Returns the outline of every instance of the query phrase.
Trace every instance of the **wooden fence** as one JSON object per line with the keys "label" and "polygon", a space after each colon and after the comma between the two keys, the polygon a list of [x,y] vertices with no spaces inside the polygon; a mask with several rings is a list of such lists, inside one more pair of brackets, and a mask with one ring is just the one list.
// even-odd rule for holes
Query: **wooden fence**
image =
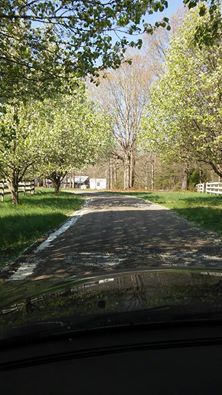
{"label": "wooden fence", "polygon": [[200,183],[196,185],[197,192],[205,192],[205,184],[204,183]]}
{"label": "wooden fence", "polygon": [[[19,192],[34,194],[35,190],[35,185],[34,180],[30,181],[27,181],[19,182]],[[0,201],[4,201],[4,196],[10,194],[10,190],[9,190],[7,182],[3,180],[0,180]]]}
{"label": "wooden fence", "polygon": [[201,183],[196,185],[196,188],[198,192],[203,192],[211,194],[222,194],[222,182],[209,182],[207,183]]}

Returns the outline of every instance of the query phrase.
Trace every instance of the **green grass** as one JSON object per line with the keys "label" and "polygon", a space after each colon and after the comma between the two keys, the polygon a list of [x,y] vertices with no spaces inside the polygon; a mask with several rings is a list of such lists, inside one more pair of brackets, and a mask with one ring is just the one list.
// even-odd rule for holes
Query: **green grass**
{"label": "green grass", "polygon": [[173,210],[185,218],[194,222],[207,229],[218,232],[221,237],[222,233],[222,196],[216,195],[211,195],[193,192],[160,192],[150,193],[136,192],[132,194],[147,200],[161,204]]}
{"label": "green grass", "polygon": [[4,265],[19,255],[19,253],[32,243],[43,236],[47,232],[53,229],[66,220],[67,217],[74,211],[80,208],[83,201],[81,197],[72,193],[62,192],[58,195],[55,195],[52,190],[39,189],[35,195],[25,195],[21,194],[20,198],[21,200],[19,206],[13,206],[8,197],[4,203],[0,202],[0,266]]}

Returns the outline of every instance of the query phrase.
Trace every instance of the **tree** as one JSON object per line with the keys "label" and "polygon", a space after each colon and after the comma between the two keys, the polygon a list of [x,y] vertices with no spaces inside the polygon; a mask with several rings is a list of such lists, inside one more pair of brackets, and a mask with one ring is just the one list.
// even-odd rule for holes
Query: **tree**
{"label": "tree", "polygon": [[18,184],[25,176],[30,168],[36,174],[43,174],[52,179],[56,192],[58,192],[62,181],[67,172],[76,168],[80,168],[87,164],[95,163],[96,160],[106,154],[112,143],[110,128],[110,119],[103,113],[98,111],[87,98],[82,85],[76,89],[72,96],[59,94],[53,99],[44,99],[44,101],[31,101],[24,103],[2,106],[2,111],[0,119],[0,176],[7,180],[12,196],[13,203],[18,204],[19,200],[18,191]]}
{"label": "tree", "polygon": [[19,201],[18,188],[18,184],[24,177],[27,171],[41,159],[39,146],[40,148],[42,144],[41,121],[39,118],[38,103],[34,102],[33,103],[23,104],[23,103],[12,105],[8,104],[1,108],[0,125],[0,177],[6,180],[10,189],[13,203],[17,205]]}
{"label": "tree", "polygon": [[116,70],[111,70],[105,73],[105,78],[100,77],[99,86],[90,85],[92,98],[97,100],[102,108],[106,109],[113,119],[113,135],[116,145],[110,163],[110,174],[112,170],[115,161],[121,161],[123,166],[123,185],[125,189],[134,187],[135,179],[136,160],[140,154],[144,155],[143,148],[138,143],[141,126],[141,118],[145,107],[149,100],[151,84],[164,72],[165,52],[169,42],[169,34],[162,27],[155,31],[153,35],[149,36],[144,39],[145,44],[142,52],[129,50],[126,54],[131,61],[130,66],[126,61]]}
{"label": "tree", "polygon": [[[153,33],[154,29],[159,26],[170,28],[166,17],[152,25],[146,21],[146,16],[155,12],[162,11],[167,7],[167,0],[131,0],[114,0],[105,2],[101,0],[88,1],[82,0],[34,0],[30,1],[24,0],[3,0],[0,5],[0,74],[2,91],[1,96],[6,98],[15,96],[16,88],[21,92],[21,84],[24,83],[26,92],[31,93],[38,92],[43,94],[42,84],[45,88],[52,87],[53,83],[57,84],[57,88],[62,85],[61,81],[74,73],[78,76],[95,75],[99,70],[109,67],[117,68],[123,59],[127,46],[141,47],[142,43],[141,39],[135,40],[133,36],[144,32]],[[190,7],[195,6],[200,0],[183,0]],[[210,0],[213,16],[215,5],[218,1]],[[111,33],[116,34],[116,40],[112,40]],[[30,85],[35,85],[35,89],[31,90]],[[204,13],[204,7],[202,3],[202,13]],[[214,29],[217,33],[216,23]]]}
{"label": "tree", "polygon": [[[30,98],[38,99],[56,93],[61,86],[61,81],[65,76],[65,70],[61,60],[64,53],[63,49],[59,47],[55,41],[55,29],[48,25],[43,28],[37,27],[32,27],[31,21],[16,18],[13,20],[0,18],[0,82],[1,86],[0,95],[0,100],[2,103],[20,101],[30,100]],[[1,10],[5,6],[0,4],[0,14]],[[70,83],[74,80],[70,74]]]}
{"label": "tree", "polygon": [[116,145],[115,149],[112,156],[122,161],[124,171],[123,180],[124,189],[133,188],[135,179],[135,165],[138,134],[140,130],[140,121],[144,107],[147,102],[149,87],[153,77],[152,73],[142,57],[138,55],[134,55],[132,65],[125,63],[117,70],[106,73],[106,78],[100,82],[99,88],[95,88],[98,99],[100,103],[101,107],[105,108],[110,115],[113,121],[113,135]]}
{"label": "tree", "polygon": [[172,42],[167,56],[166,73],[156,84],[151,95],[151,101],[146,111],[146,116],[144,121],[145,135],[145,140],[156,148],[165,157],[178,159],[184,163],[185,170],[189,171],[189,164],[195,161],[203,162],[210,165],[218,175],[222,176],[222,141],[221,137],[222,117],[222,48],[221,43],[222,33],[211,46],[205,43],[197,44],[194,38],[194,32],[212,22],[208,12],[201,19],[198,12],[194,11],[187,14],[183,25]]}
{"label": "tree", "polygon": [[79,169],[89,164],[94,164],[100,158],[108,152],[112,144],[112,140],[110,130],[110,120],[108,116],[95,108],[82,91],[79,90],[74,96],[68,95],[61,95],[55,100],[45,100],[44,105],[44,124],[42,128],[42,132],[44,137],[44,143],[42,150],[43,161],[39,171],[40,175],[44,174],[48,178],[52,180],[56,193],[58,193],[63,179],[67,173],[75,169]]}

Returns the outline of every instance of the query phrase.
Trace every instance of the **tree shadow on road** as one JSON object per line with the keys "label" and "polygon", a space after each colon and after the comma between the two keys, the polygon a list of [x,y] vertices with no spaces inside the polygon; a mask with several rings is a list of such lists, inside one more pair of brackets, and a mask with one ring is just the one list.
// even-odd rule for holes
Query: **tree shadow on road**
{"label": "tree shadow on road", "polygon": [[[112,210],[91,212],[84,214],[74,227],[70,228],[56,240],[52,242],[51,247],[41,252],[38,256],[39,262],[34,273],[34,277],[39,278],[43,275],[50,276],[66,277],[72,275],[86,276],[95,274],[108,273],[119,271],[178,266],[179,267],[222,267],[222,243],[220,239],[202,229],[195,226],[169,210],[158,209],[152,210],[135,209],[127,210],[123,209],[118,211]],[[188,216],[189,211],[191,217],[195,215],[190,213],[196,209],[188,209],[188,211],[178,210],[179,215]]]}

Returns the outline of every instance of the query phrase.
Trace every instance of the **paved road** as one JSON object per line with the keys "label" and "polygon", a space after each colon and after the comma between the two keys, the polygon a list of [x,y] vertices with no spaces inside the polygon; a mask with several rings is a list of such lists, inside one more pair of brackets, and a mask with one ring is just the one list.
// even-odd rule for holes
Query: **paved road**
{"label": "paved road", "polygon": [[61,277],[78,274],[89,275],[93,273],[100,273],[131,269],[151,268],[179,266],[191,266],[222,267],[222,241],[213,234],[199,229],[177,215],[161,206],[133,197],[128,197],[121,195],[101,194],[88,195],[87,206],[82,210],[78,219],[72,226],[41,250],[25,258],[20,268],[11,278],[20,279],[21,274],[31,274],[31,278],[42,278],[54,276]]}

